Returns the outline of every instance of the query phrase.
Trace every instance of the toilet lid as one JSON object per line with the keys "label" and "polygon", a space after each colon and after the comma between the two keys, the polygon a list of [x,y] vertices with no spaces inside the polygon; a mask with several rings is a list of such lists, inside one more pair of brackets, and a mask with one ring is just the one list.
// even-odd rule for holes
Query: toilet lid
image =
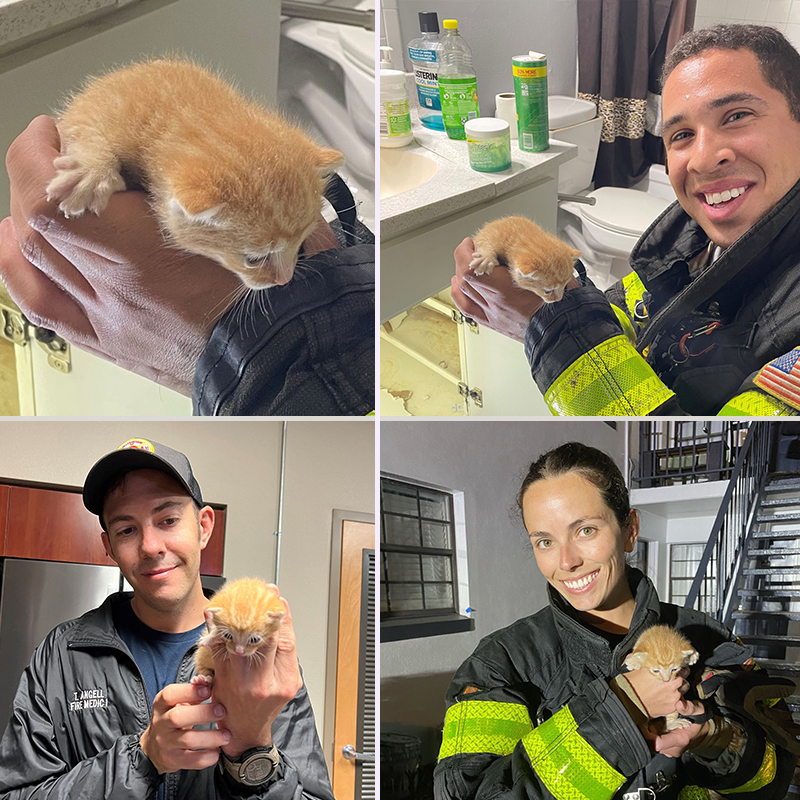
{"label": "toilet lid", "polygon": [[338,38],[343,52],[349,61],[374,78],[375,64],[375,36],[374,32],[351,26],[339,26]]}
{"label": "toilet lid", "polygon": [[588,197],[595,197],[597,201],[595,205],[581,205],[580,210],[583,216],[596,224],[613,231],[638,237],[650,226],[650,224],[673,202],[638,190],[613,187],[603,187],[589,193]]}

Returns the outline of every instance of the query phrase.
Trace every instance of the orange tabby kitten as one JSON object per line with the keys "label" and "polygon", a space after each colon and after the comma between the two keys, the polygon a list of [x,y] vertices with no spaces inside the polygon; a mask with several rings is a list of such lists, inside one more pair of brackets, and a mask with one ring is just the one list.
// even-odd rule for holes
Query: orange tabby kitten
{"label": "orange tabby kitten", "polygon": [[302,131],[255,102],[247,100],[218,76],[186,60],[156,60],[133,65],[90,80],[60,116],[61,155],[53,162],[58,172],[47,188],[48,199],[57,200],[65,216],[80,216],[86,209],[100,215],[114,192],[125,190],[124,174],[148,189],[155,214],[169,241],[179,248],[211,258],[239,276],[248,287],[257,289],[287,283],[292,277],[300,246],[318,223],[326,177],[344,160],[339,152],[317,146]]}
{"label": "orange tabby kitten", "polygon": [[548,303],[561,300],[567,283],[572,278],[575,258],[580,255],[580,251],[573,249],[556,237],[543,231],[537,224],[521,216],[509,216],[491,222],[482,227],[474,237],[475,252],[469,267],[478,275],[491,273],[501,260],[508,266],[513,282],[520,288],[534,292]]}
{"label": "orange tabby kitten", "polygon": [[[627,655],[623,663],[631,670],[646,669],[665,683],[674,679],[680,670],[697,662],[699,655],[688,639],[672,627],[665,625],[656,625],[645,631],[638,639],[631,653]],[[692,721],[680,718],[676,710],[665,718],[665,727],[667,731],[690,726]]]}
{"label": "orange tabby kitten", "polygon": [[195,655],[196,676],[192,677],[192,683],[212,683],[214,675],[213,655],[223,654],[226,658],[233,654],[260,660],[265,656],[261,649],[278,630],[285,616],[285,610],[277,587],[257,579],[243,578],[225,584],[221,590],[215,594],[204,611],[208,631],[200,637]]}

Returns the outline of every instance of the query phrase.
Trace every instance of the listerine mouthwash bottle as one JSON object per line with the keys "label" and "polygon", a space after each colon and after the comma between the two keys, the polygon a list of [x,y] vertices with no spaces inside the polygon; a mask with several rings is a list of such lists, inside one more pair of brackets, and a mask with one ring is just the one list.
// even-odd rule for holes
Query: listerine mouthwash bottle
{"label": "listerine mouthwash bottle", "polygon": [[472,66],[472,58],[470,50],[464,39],[459,34],[457,20],[443,20],[445,32],[442,38],[442,48],[439,54],[439,87],[444,126],[450,139],[465,139],[464,123],[479,116],[479,112],[476,76]]}
{"label": "listerine mouthwash bottle", "polygon": [[421,37],[410,41],[408,47],[408,55],[414,73],[420,110],[420,120],[425,127],[441,131],[445,129],[442,117],[438,78],[438,54],[442,47],[439,36],[438,16],[436,12],[419,12],[419,20]]}

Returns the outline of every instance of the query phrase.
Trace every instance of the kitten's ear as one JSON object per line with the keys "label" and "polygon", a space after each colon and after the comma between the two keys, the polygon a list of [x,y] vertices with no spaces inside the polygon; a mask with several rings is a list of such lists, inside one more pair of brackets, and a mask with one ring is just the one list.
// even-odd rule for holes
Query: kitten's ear
{"label": "kitten's ear", "polygon": [[692,665],[696,663],[699,659],[699,655],[697,651],[693,649],[688,650],[683,650],[684,660],[686,665]]}
{"label": "kitten's ear", "polygon": [[625,657],[623,664],[630,670],[637,670],[641,668],[645,655],[643,652],[634,652]]}
{"label": "kitten's ear", "polygon": [[580,250],[572,249],[571,248],[571,253],[572,257],[577,258],[582,256],[582,252]]}
{"label": "kitten's ear", "polygon": [[207,629],[211,629],[212,625],[216,620],[216,616],[222,609],[218,607],[209,607],[204,610],[204,616],[206,623]]}
{"label": "kitten's ear", "polygon": [[187,204],[185,198],[182,203],[175,195],[169,200],[169,208],[172,213],[189,221],[220,227],[224,227],[226,223],[217,216],[224,207],[222,203],[213,206],[206,204],[204,208],[203,203]]}
{"label": "kitten's ear", "polygon": [[339,167],[343,165],[345,160],[343,154],[336,150],[325,148],[320,148],[317,152],[316,164],[320,169],[321,176],[329,175]]}

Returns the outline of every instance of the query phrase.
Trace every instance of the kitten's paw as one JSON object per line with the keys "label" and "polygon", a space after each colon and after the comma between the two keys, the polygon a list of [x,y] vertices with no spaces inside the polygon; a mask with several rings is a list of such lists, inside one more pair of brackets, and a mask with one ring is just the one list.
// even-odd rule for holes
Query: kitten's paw
{"label": "kitten's paw", "polygon": [[191,678],[190,683],[193,685],[205,685],[212,686],[214,678],[213,675],[203,674],[197,674]]}
{"label": "kitten's paw", "polygon": [[124,180],[117,170],[105,168],[91,168],[84,165],[74,156],[66,154],[55,159],[54,163],[57,173],[46,189],[48,201],[59,201],[59,208],[66,217],[78,217],[88,210],[98,215],[105,209],[112,194],[116,192],[125,190]]}
{"label": "kitten's paw", "polygon": [[477,275],[490,275],[494,268],[498,266],[499,262],[494,257],[480,253],[480,252],[476,250],[470,263],[470,269]]}

